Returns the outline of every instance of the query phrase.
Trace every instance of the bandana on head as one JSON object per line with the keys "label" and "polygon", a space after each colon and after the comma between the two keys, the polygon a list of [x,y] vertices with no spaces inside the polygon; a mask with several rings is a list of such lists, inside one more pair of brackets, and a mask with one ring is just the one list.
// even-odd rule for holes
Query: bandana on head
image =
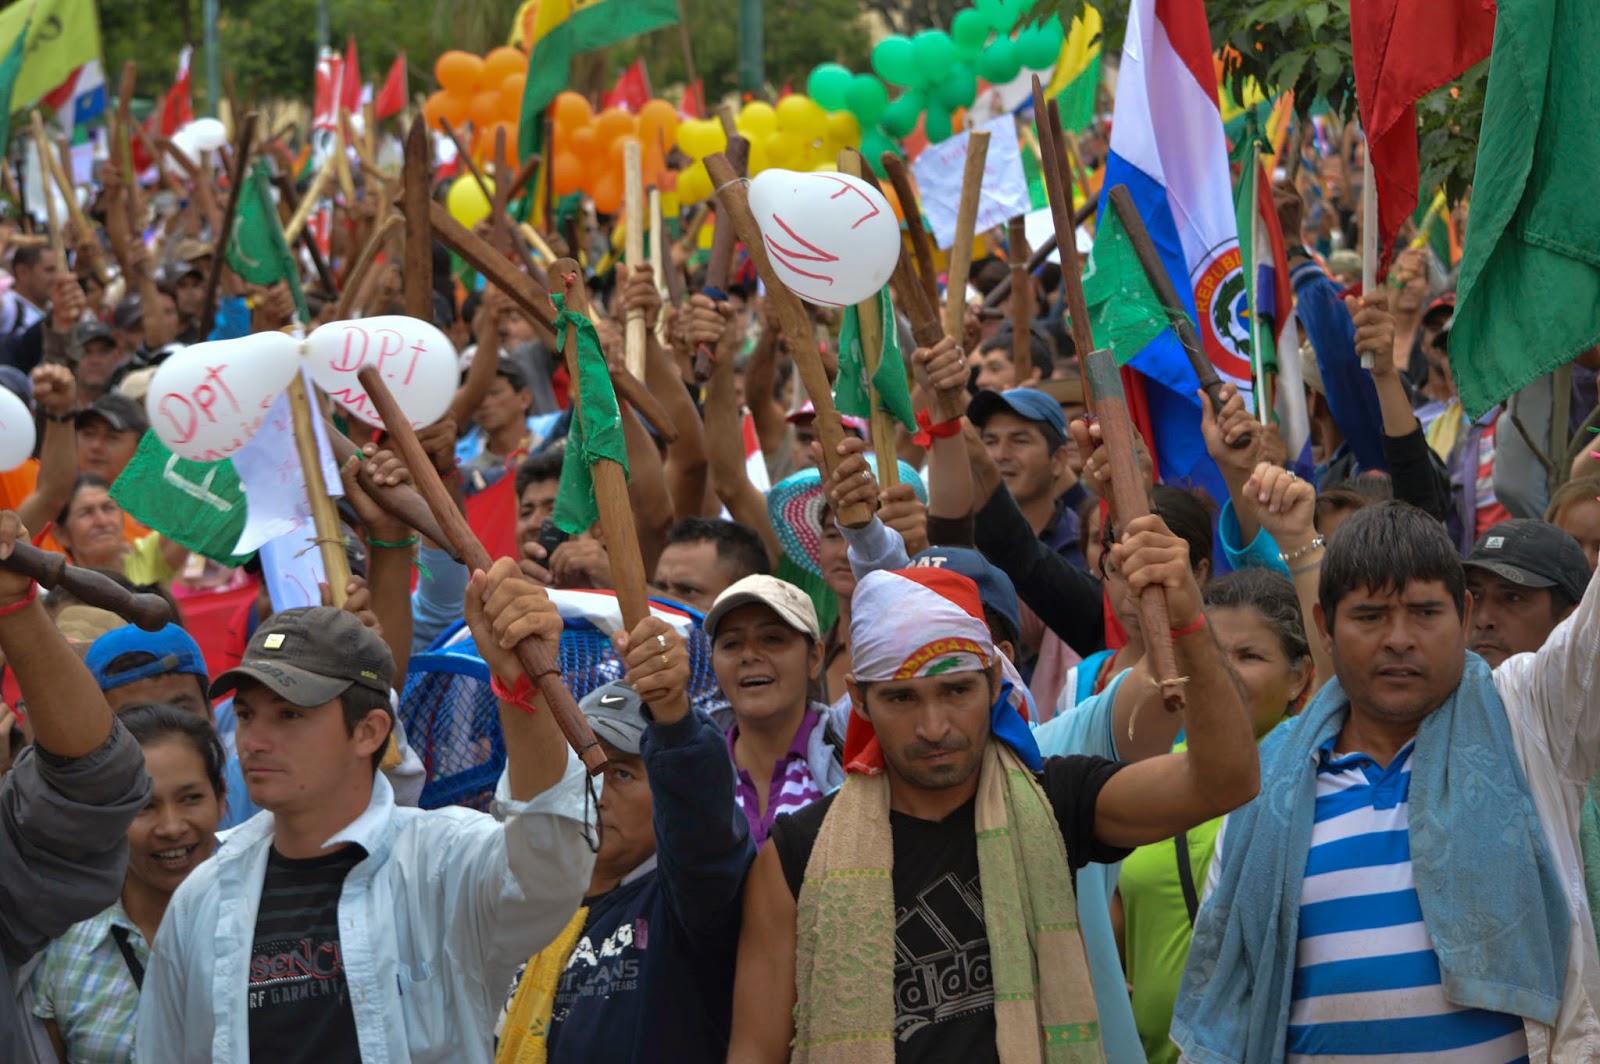
{"label": "bandana on head", "polygon": [[[873,683],[987,670],[997,658],[1004,664],[1005,680],[991,714],[991,731],[1036,772],[1041,768],[1040,754],[1026,723],[1027,702],[1016,693],[1027,688],[994,645],[983,613],[977,585],[966,576],[936,568],[921,568],[873,571],[859,582],[852,598],[851,649],[852,673],[858,682]],[[850,717],[844,753],[846,771],[876,774],[884,769],[884,758],[872,725],[857,711]]]}

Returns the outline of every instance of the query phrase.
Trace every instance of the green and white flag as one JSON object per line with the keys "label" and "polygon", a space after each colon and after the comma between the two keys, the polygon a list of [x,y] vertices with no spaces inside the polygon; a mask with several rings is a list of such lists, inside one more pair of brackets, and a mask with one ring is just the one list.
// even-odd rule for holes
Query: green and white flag
{"label": "green and white flag", "polygon": [[888,413],[910,431],[916,431],[917,427],[889,289],[886,285],[878,294],[878,304],[883,336],[879,365],[869,382],[860,331],[859,312],[856,305],[847,306],[843,313],[839,343],[839,372],[835,387],[835,405],[841,414],[868,419],[873,415],[868,386],[877,393],[879,408]]}
{"label": "green and white flag", "polygon": [[241,190],[232,234],[225,250],[228,267],[249,283],[268,286],[284,281],[289,282],[300,321],[309,323],[310,317],[301,284],[299,268],[286,242],[271,194],[271,179],[266,163],[258,161],[247,176]]}
{"label": "green and white flag", "polygon": [[232,567],[243,564],[254,552],[238,555],[233,552],[247,521],[247,505],[239,476],[229,460],[205,464],[180,457],[166,448],[152,430],[145,433],[134,455],[111,488],[111,497],[139,522],[197,553]]}

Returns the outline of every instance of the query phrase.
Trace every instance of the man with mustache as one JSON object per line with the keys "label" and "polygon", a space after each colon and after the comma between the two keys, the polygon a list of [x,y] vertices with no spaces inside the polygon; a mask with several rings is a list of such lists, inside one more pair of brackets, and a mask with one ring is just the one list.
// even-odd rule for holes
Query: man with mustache
{"label": "man with mustache", "polygon": [[1572,536],[1553,525],[1539,520],[1517,519],[1497,523],[1479,539],[1465,562],[1466,585],[1474,603],[1468,648],[1496,668],[1514,654],[1537,651],[1560,622],[1575,610],[1592,575],[1582,548]]}
{"label": "man with mustache", "polygon": [[[1600,593],[1590,581],[1574,611],[1542,640],[1521,633],[1495,667],[1467,647],[1482,643],[1467,574],[1441,524],[1406,503],[1386,502],[1351,514],[1312,564],[1322,564],[1315,619],[1336,671],[1309,706],[1261,744],[1261,799],[1229,815],[1217,847],[1174,1015],[1172,1037],[1189,1060],[1212,1062],[1321,1061],[1364,1058],[1551,1062],[1592,1060],[1600,1037],[1600,968],[1583,878],[1578,828],[1585,781],[1600,767]],[[1536,564],[1526,547],[1542,531],[1516,528],[1487,535],[1468,565],[1520,581],[1567,556],[1549,546]]]}

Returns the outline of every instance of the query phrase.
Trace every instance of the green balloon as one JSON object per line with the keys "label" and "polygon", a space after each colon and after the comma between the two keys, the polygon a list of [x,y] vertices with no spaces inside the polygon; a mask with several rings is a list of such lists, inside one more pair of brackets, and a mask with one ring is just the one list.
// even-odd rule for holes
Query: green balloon
{"label": "green balloon", "polygon": [[936,101],[930,101],[927,108],[924,126],[925,135],[930,143],[938,143],[952,136],[952,120],[950,112]]}
{"label": "green balloon", "polygon": [[951,36],[959,53],[968,58],[972,58],[981,52],[989,37],[990,29],[988,22],[978,10],[970,8],[957,13],[952,21]]}
{"label": "green balloon", "polygon": [[887,106],[880,119],[880,124],[889,135],[898,138],[907,136],[915,127],[917,120],[927,103],[926,96],[919,90],[909,90]]}
{"label": "green balloon", "polygon": [[826,63],[814,68],[807,80],[807,94],[827,111],[837,111],[845,109],[847,95],[853,81],[853,74],[843,66],[833,63]]}
{"label": "green balloon", "polygon": [[975,8],[995,31],[1002,35],[1008,34],[1022,13],[1029,0],[976,0]]}
{"label": "green balloon", "polygon": [[872,54],[873,70],[886,82],[902,86],[910,86],[919,80],[920,75],[911,39],[898,35],[885,38],[876,45]]}
{"label": "green balloon", "polygon": [[918,71],[925,83],[930,83],[944,76],[957,61],[956,45],[948,34],[937,30],[926,30],[917,34],[912,41]]}
{"label": "green balloon", "polygon": [[878,123],[888,104],[887,91],[882,82],[870,74],[854,75],[846,94],[845,107],[855,115],[864,131]]}
{"label": "green balloon", "polygon": [[1035,70],[1041,70],[1053,66],[1059,54],[1065,36],[1058,18],[1051,17],[1040,24],[1021,31],[1016,40],[1017,50],[1022,66]]}
{"label": "green balloon", "polygon": [[933,98],[950,111],[971,106],[977,93],[977,77],[971,65],[958,62],[932,92]]}
{"label": "green balloon", "polygon": [[1001,36],[992,41],[979,58],[977,66],[978,74],[991,83],[1002,84],[1010,81],[1016,77],[1020,69],[1021,61],[1015,42],[1007,37]]}
{"label": "green balloon", "polygon": [[902,154],[893,141],[886,135],[877,129],[868,129],[863,133],[861,151],[877,174],[884,177],[884,169],[880,158],[886,153]]}

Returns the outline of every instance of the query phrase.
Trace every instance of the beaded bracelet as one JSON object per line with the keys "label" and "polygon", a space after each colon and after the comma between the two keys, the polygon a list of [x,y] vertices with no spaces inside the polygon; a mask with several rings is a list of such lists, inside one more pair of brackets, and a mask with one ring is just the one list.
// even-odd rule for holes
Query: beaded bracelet
{"label": "beaded bracelet", "polygon": [[1281,562],[1287,566],[1316,550],[1322,549],[1325,545],[1324,536],[1316,535],[1308,544],[1290,553],[1280,553],[1279,557]]}

